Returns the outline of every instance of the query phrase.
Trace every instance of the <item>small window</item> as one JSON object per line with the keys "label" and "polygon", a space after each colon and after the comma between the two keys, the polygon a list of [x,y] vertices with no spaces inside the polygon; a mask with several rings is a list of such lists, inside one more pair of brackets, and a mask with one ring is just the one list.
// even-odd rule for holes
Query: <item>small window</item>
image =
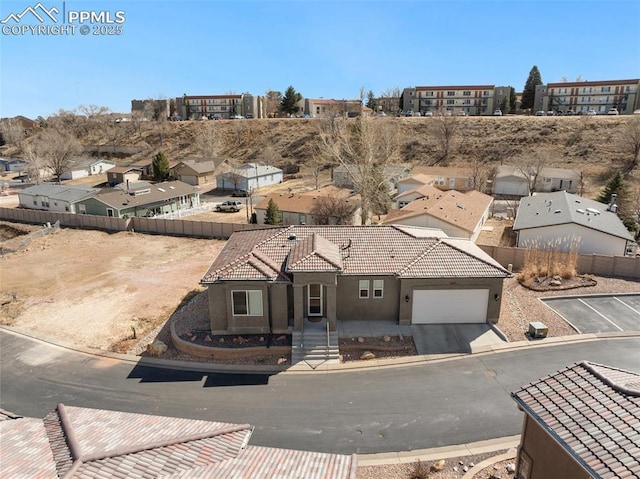
{"label": "small window", "polygon": [[359,298],[364,299],[369,298],[369,281],[367,280],[360,280],[359,283]]}
{"label": "small window", "polygon": [[232,291],[233,311],[233,315],[238,316],[263,316],[262,299],[262,291],[258,290],[253,291]]}
{"label": "small window", "polygon": [[383,298],[384,282],[384,280],[374,280],[373,283],[373,297],[376,298]]}

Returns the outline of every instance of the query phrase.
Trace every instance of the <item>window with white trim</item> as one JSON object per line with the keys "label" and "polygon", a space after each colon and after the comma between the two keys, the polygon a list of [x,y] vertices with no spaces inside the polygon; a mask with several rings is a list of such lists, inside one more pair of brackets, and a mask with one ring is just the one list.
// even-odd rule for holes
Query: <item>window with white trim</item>
{"label": "window with white trim", "polygon": [[262,291],[260,290],[241,290],[239,291],[232,291],[232,307],[234,316],[263,316]]}
{"label": "window with white trim", "polygon": [[373,280],[373,298],[383,298],[384,282],[384,280]]}
{"label": "window with white trim", "polygon": [[364,299],[369,298],[369,280],[359,280],[359,298]]}

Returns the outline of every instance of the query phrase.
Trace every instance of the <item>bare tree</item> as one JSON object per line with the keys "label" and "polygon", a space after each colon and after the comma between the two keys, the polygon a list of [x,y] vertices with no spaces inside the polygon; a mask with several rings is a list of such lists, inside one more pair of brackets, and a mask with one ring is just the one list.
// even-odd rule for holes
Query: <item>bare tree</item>
{"label": "bare tree", "polygon": [[365,116],[361,115],[354,120],[350,120],[345,118],[334,121],[325,121],[320,124],[319,145],[324,155],[334,163],[344,166],[356,190],[361,195],[362,225],[369,221],[375,197],[379,191],[381,183],[390,180],[384,177],[385,167],[396,161],[399,151],[399,135],[396,123],[386,118]]}
{"label": "bare tree", "polygon": [[399,97],[402,95],[402,91],[399,87],[395,86],[397,87],[388,88],[382,91],[380,95],[382,97],[392,98],[395,97]]}
{"label": "bare tree", "polygon": [[542,170],[549,162],[550,153],[546,151],[533,151],[519,156],[515,161],[516,167],[526,178],[528,182],[528,189],[530,194],[538,190],[540,186],[539,183],[539,177]]}
{"label": "bare tree", "polygon": [[640,155],[640,118],[636,116],[628,119],[628,120],[620,135],[620,146],[623,153],[629,155],[630,159],[626,163],[624,169],[625,173],[632,171],[638,164],[638,159]]}
{"label": "bare tree", "polygon": [[437,153],[436,164],[445,164],[449,161],[450,157],[460,145],[464,138],[460,141],[460,134],[461,124],[460,117],[454,116],[449,111],[440,111],[437,115],[430,119],[428,130],[435,140],[437,145]]}
{"label": "bare tree", "polygon": [[0,122],[0,133],[5,145],[10,146],[16,147],[20,151],[23,140],[26,137],[24,128],[20,125],[18,121],[11,119],[5,119]]}
{"label": "bare tree", "polygon": [[57,178],[60,183],[62,174],[68,171],[71,161],[75,156],[81,152],[82,148],[80,143],[74,135],[69,132],[48,128],[34,137],[30,143],[32,149],[31,154],[36,158],[38,163],[49,169]]}
{"label": "bare tree", "polygon": [[193,145],[198,155],[198,156],[209,159],[216,159],[220,154],[222,147],[222,142],[219,129],[217,123],[221,122],[203,122],[196,131]]}
{"label": "bare tree", "polygon": [[22,148],[23,153],[23,159],[27,162],[26,169],[27,177],[36,184],[40,184],[44,167],[44,160],[33,141],[25,141]]}
{"label": "bare tree", "polygon": [[279,109],[280,104],[282,100],[282,92],[273,90],[269,90],[265,92],[264,100],[264,108],[265,114],[267,118],[271,118],[276,116]]}
{"label": "bare tree", "polygon": [[342,224],[350,224],[359,205],[358,203],[352,199],[342,198],[338,196],[323,196],[316,199],[311,211],[314,218],[315,224],[319,225]]}

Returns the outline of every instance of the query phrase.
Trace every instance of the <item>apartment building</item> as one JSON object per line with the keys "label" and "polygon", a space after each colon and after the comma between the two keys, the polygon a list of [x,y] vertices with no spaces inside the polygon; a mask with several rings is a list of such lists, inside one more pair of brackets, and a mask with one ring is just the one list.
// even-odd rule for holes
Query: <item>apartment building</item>
{"label": "apartment building", "polygon": [[605,114],[611,109],[616,108],[620,114],[631,114],[640,107],[638,92],[640,85],[640,79],[630,79],[628,80],[591,81],[550,83],[546,85],[539,85],[536,89],[534,103],[534,110],[559,112],[563,114],[568,112],[579,113],[585,113],[591,109],[598,114]]}
{"label": "apartment building", "polygon": [[304,113],[314,117],[342,116],[349,117],[360,115],[364,109],[360,100],[350,100],[344,99],[340,100],[332,99],[322,99],[304,99],[300,101]]}
{"label": "apartment building", "polygon": [[227,119],[240,114],[246,118],[253,118],[258,117],[258,107],[256,98],[249,94],[228,94],[224,95],[200,95],[194,96],[186,95],[176,98],[176,111],[178,116],[182,119],[189,120],[205,118],[212,119],[218,118]]}
{"label": "apartment building", "polygon": [[405,111],[411,110],[423,114],[429,112],[433,114],[449,112],[451,114],[482,115],[492,115],[496,107],[495,94],[496,87],[492,85],[469,85],[467,86],[420,86],[403,89],[403,107]]}
{"label": "apartment building", "polygon": [[135,100],[135,99],[131,101],[131,113],[139,115],[143,118],[150,121],[156,121],[172,117],[175,113],[175,100],[171,99],[153,99]]}

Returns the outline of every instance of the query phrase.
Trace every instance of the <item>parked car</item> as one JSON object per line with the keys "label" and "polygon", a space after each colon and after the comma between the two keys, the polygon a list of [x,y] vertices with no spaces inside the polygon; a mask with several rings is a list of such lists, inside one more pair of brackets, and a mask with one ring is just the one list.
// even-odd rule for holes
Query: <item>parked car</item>
{"label": "parked car", "polygon": [[461,110],[456,113],[457,116],[467,116],[467,113],[466,112]]}
{"label": "parked car", "polygon": [[423,116],[433,116],[433,112],[431,111],[425,111],[423,114]]}
{"label": "parked car", "polygon": [[608,110],[607,114],[610,115],[619,115],[617,108],[612,108]]}
{"label": "parked car", "polygon": [[238,119],[242,120],[246,119],[245,116],[237,114],[235,115],[230,116],[230,119]]}
{"label": "parked car", "polygon": [[591,109],[589,109],[586,114],[589,115],[597,115],[597,112],[595,110]]}
{"label": "parked car", "polygon": [[234,190],[231,195],[233,197],[247,197],[248,195],[247,191],[246,190],[238,189],[239,190]]}
{"label": "parked car", "polygon": [[544,116],[547,114],[543,111],[536,111],[535,116]]}
{"label": "parked car", "polygon": [[229,200],[231,201],[226,201],[216,206],[215,210],[218,212],[239,212],[242,207],[242,203],[241,201],[237,201]]}
{"label": "parked car", "polygon": [[499,109],[498,109],[494,111],[493,115],[496,116],[502,116],[503,114],[501,110]]}
{"label": "parked car", "polygon": [[632,113],[635,115],[640,115],[640,109],[636,110]]}
{"label": "parked car", "polygon": [[575,114],[576,113],[572,110],[569,110],[565,112],[565,115],[568,116],[574,116]]}
{"label": "parked car", "polygon": [[554,111],[552,110],[548,110],[546,113],[547,116],[554,116]]}

